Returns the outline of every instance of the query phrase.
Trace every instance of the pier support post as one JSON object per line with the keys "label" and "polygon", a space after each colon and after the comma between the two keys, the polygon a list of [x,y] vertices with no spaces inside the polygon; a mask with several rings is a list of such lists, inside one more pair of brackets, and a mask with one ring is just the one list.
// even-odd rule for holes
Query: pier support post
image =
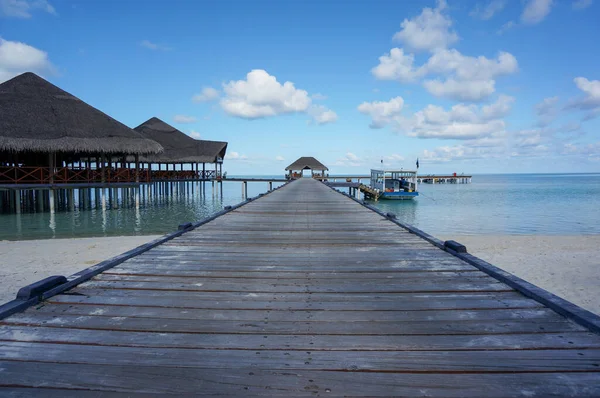
{"label": "pier support post", "polygon": [[21,192],[18,188],[16,191],[15,189],[15,210],[17,214],[20,214],[21,212]]}
{"label": "pier support post", "polygon": [[269,181],[268,186],[270,188],[268,188],[270,192],[273,188],[273,184],[272,181]]}
{"label": "pier support post", "polygon": [[51,214],[53,214],[55,211],[55,191],[52,189],[50,189],[49,192],[49,209]]}

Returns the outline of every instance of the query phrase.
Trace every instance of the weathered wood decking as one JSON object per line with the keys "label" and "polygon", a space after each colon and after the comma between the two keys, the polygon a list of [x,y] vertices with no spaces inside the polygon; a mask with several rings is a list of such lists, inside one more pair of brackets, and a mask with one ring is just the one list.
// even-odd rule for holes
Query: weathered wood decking
{"label": "weathered wood decking", "polygon": [[129,260],[68,291],[0,322],[0,395],[95,396],[100,392],[128,395],[155,393],[190,394],[317,396],[329,395],[482,397],[487,396],[600,396],[600,336],[591,332],[346,197],[311,179],[302,179]]}

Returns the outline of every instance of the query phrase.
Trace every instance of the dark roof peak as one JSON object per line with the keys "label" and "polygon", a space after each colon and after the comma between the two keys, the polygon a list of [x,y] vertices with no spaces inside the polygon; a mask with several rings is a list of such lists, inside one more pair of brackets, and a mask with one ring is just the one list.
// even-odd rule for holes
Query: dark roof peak
{"label": "dark roof peak", "polygon": [[26,72],[0,84],[0,149],[10,151],[105,153],[139,154],[158,153],[163,149],[157,142],[147,139],[118,121],[56,86],[32,72]]}
{"label": "dark roof peak", "polygon": [[307,169],[322,170],[330,170],[314,157],[301,157],[293,163],[286,167],[285,171],[296,170],[303,170]]}

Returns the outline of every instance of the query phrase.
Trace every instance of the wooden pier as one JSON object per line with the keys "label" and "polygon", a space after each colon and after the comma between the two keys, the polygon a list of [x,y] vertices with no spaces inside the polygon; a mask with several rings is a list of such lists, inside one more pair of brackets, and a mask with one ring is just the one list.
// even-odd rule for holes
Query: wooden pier
{"label": "wooden pier", "polygon": [[[309,178],[297,180],[200,225],[185,227],[173,236],[87,270],[42,295],[44,301],[0,320],[0,396],[86,397],[112,393],[133,396],[156,394],[248,396],[419,396],[467,397],[600,396],[600,318],[479,260],[449,242],[445,251],[439,241],[370,209],[315,180]],[[37,301],[34,296],[30,301],[3,306],[13,312]]]}

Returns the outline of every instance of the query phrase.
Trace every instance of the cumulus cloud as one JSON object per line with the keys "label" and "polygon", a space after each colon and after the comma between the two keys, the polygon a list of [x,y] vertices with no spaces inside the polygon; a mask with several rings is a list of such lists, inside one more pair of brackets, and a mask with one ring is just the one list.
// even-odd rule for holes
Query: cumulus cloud
{"label": "cumulus cloud", "polygon": [[496,14],[504,9],[507,3],[507,0],[490,0],[486,5],[482,5],[478,2],[476,6],[469,14],[469,15],[475,18],[483,20],[488,20],[492,18]]}
{"label": "cumulus cloud", "polygon": [[248,157],[239,153],[234,151],[231,151],[226,153],[225,158],[227,160],[248,160]]}
{"label": "cumulus cloud", "polygon": [[504,95],[500,95],[495,103],[479,107],[475,105],[458,104],[446,110],[442,107],[434,105],[427,106],[410,117],[401,116],[403,104],[402,98],[398,97],[387,102],[364,103],[359,106],[359,112],[367,114],[372,117],[371,128],[381,128],[389,124],[394,130],[412,137],[423,138],[453,139],[470,140],[494,135],[503,132],[505,128],[505,122],[501,119],[509,114],[515,98]]}
{"label": "cumulus cloud", "polygon": [[538,120],[538,126],[542,127],[546,126],[550,124],[555,120],[558,115],[559,110],[557,105],[559,101],[559,97],[557,96],[545,98],[543,101],[535,105],[534,109]]}
{"label": "cumulus cloud", "polygon": [[173,119],[175,123],[187,124],[194,123],[197,121],[197,118],[192,116],[180,115],[175,115]]}
{"label": "cumulus cloud", "polygon": [[219,96],[219,91],[211,87],[204,87],[201,92],[201,93],[196,94],[192,97],[192,101],[197,103],[208,102],[215,100],[220,97]]}
{"label": "cumulus cloud", "polygon": [[312,117],[313,121],[319,125],[330,123],[337,121],[338,117],[336,113],[329,109],[324,106],[318,105],[313,105],[308,109],[308,114]]}
{"label": "cumulus cloud", "polygon": [[393,35],[393,39],[401,42],[408,48],[415,51],[430,51],[438,49],[445,48],[459,40],[458,35],[452,29],[452,20],[444,12],[447,7],[445,0],[438,0],[437,8],[424,8],[421,14],[411,19],[405,19],[401,24],[401,30]]}
{"label": "cumulus cloud", "polygon": [[333,163],[337,166],[360,166],[362,165],[362,161],[358,156],[351,152],[347,152],[345,156],[342,158],[337,159],[335,163]]}
{"label": "cumulus cloud", "polygon": [[28,45],[22,42],[10,41],[0,38],[0,83],[27,71],[34,72],[39,74],[54,73],[54,67],[49,60],[47,53],[34,47]]}
{"label": "cumulus cloud", "polygon": [[[224,96],[220,102],[222,109],[227,113],[233,116],[248,119],[254,119],[294,113],[305,113],[312,117],[313,121],[320,125],[335,122],[338,117],[335,112],[321,105],[313,105],[312,100],[307,91],[295,87],[294,83],[287,81],[282,84],[277,81],[276,77],[271,75],[264,70],[257,69],[248,73],[245,80],[231,81],[223,85]],[[315,94],[312,98],[321,99],[325,97],[321,94]]]}
{"label": "cumulus cloud", "polygon": [[369,127],[375,129],[382,128],[387,125],[400,116],[404,105],[404,101],[402,97],[398,96],[386,102],[384,101],[364,102],[357,107],[358,111],[362,113],[370,116],[372,120]]}
{"label": "cumulus cloud", "polygon": [[377,79],[384,80],[396,80],[403,83],[413,82],[424,75],[426,71],[422,68],[415,68],[414,63],[414,54],[406,54],[402,48],[392,48],[389,54],[385,54],[379,58],[380,63],[370,71]]}
{"label": "cumulus cloud", "polygon": [[57,15],[55,8],[46,0],[0,0],[0,16],[22,18],[26,19],[31,18],[34,11],[43,11],[53,15]]}
{"label": "cumulus cloud", "polygon": [[582,91],[584,95],[578,98],[573,99],[566,105],[566,109],[575,110],[581,110],[587,112],[583,120],[585,121],[593,119],[600,116],[600,80],[592,80],[582,77],[575,77],[574,82],[578,89]]}
{"label": "cumulus cloud", "polygon": [[221,101],[221,106],[228,114],[243,118],[252,119],[283,114],[307,111],[312,102],[305,90],[297,89],[292,82],[279,83],[275,77],[270,75],[265,70],[253,70],[247,74],[246,80],[232,81],[224,85],[225,96]]}
{"label": "cumulus cloud", "polygon": [[507,52],[500,52],[495,59],[482,56],[475,57],[462,55],[457,49],[444,49],[435,51],[425,64],[418,67],[414,65],[414,55],[406,54],[403,49],[395,48],[379,58],[380,63],[370,71],[379,80],[396,80],[403,83],[415,82],[426,76],[437,76],[437,78],[426,80],[422,84],[433,96],[448,98],[460,101],[480,101],[488,97],[495,92],[495,82],[498,77],[518,72],[518,63],[515,57]]}
{"label": "cumulus cloud", "polygon": [[198,140],[201,139],[201,133],[193,130],[191,130],[189,134],[189,136],[193,138]]}
{"label": "cumulus cloud", "polygon": [[572,4],[572,8],[576,10],[582,10],[592,5],[593,1],[594,0],[574,0]]}
{"label": "cumulus cloud", "polygon": [[140,42],[140,46],[141,46],[147,49],[155,51],[167,51],[171,50],[171,48],[163,45],[152,42],[148,40],[144,40]]}
{"label": "cumulus cloud", "polygon": [[275,160],[278,161],[284,161],[285,159],[283,156],[279,155],[277,156],[276,156]]}
{"label": "cumulus cloud", "polygon": [[500,52],[496,59],[490,59],[483,56],[475,57],[462,55],[458,50],[442,50],[435,53],[422,68],[429,74],[442,74],[448,76],[445,80],[438,79],[425,81],[424,86],[433,96],[449,98],[460,101],[480,101],[490,96],[495,90],[495,79],[501,76],[516,73],[518,69],[517,59],[512,54],[505,52]]}
{"label": "cumulus cloud", "polygon": [[550,12],[553,5],[553,0],[528,0],[520,17],[520,21],[525,24],[535,24],[539,23],[545,19]]}

